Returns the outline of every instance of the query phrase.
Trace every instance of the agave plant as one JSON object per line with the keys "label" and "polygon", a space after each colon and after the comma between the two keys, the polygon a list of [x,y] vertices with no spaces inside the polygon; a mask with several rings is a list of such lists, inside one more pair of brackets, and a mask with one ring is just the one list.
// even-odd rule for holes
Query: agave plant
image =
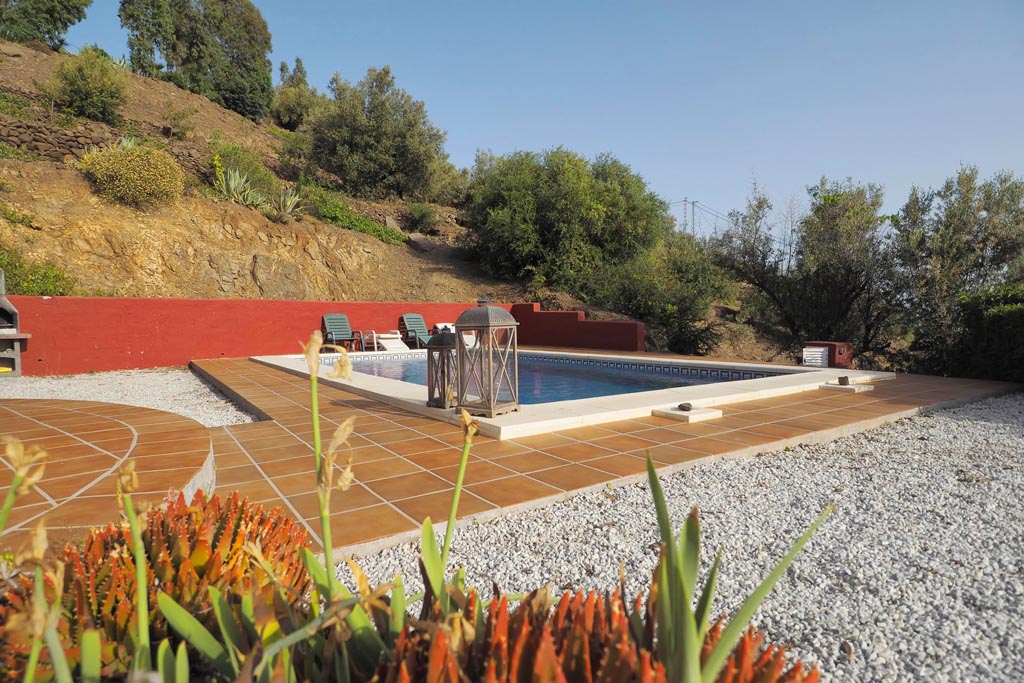
{"label": "agave plant", "polygon": [[301,200],[301,195],[293,188],[283,188],[278,194],[271,198],[270,205],[270,210],[275,213],[277,217],[292,217],[298,215],[302,212]]}
{"label": "agave plant", "polygon": [[268,205],[267,199],[263,194],[253,187],[247,175],[241,173],[234,169],[229,169],[215,176],[214,187],[223,198],[246,207],[261,210],[265,209]]}

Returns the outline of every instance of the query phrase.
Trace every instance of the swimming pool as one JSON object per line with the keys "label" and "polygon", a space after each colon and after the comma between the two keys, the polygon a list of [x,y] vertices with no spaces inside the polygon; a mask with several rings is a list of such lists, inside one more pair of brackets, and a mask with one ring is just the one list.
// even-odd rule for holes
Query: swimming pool
{"label": "swimming pool", "polygon": [[[786,366],[604,353],[519,350],[520,363],[537,360],[549,364],[542,374],[554,375],[558,367],[570,367],[586,376],[628,370],[630,374],[643,376],[638,382],[647,382],[651,376],[669,383],[662,388],[638,387],[624,389],[616,377],[616,394],[527,403],[524,395],[533,391],[529,382],[520,379],[520,410],[489,418],[477,417],[481,434],[499,439],[514,438],[647,416],[653,411],[673,408],[683,401],[700,408],[784,395],[814,389],[845,374],[853,383],[888,377],[892,373],[798,366]],[[375,352],[351,354],[354,371],[349,379],[335,380],[326,376],[337,357],[322,356],[321,382],[429,418],[458,424],[458,410],[427,407],[427,389],[421,380],[404,379],[400,373],[389,377],[370,374],[371,366],[382,361],[406,358],[412,367],[425,367],[426,350],[404,352]],[[255,361],[302,376],[309,375],[305,358],[299,355],[251,357]]]}
{"label": "swimming pool", "polygon": [[[519,404],[528,405],[637,393],[671,388],[766,377],[781,374],[762,371],[738,371],[719,368],[694,368],[675,363],[642,362],[546,354],[520,351],[519,356]],[[353,370],[358,373],[426,386],[426,353],[352,355]]]}

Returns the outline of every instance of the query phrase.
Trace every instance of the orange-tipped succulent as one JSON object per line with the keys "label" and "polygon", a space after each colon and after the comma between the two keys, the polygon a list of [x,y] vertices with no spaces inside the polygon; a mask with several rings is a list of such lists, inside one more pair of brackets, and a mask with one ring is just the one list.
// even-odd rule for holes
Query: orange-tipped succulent
{"label": "orange-tipped succulent", "polygon": [[[293,600],[299,600],[310,590],[310,576],[299,558],[299,550],[307,545],[307,532],[277,509],[266,510],[233,494],[223,500],[217,496],[208,499],[199,491],[189,504],[182,494],[168,500],[165,508],[149,512],[143,534],[149,577],[150,629],[155,643],[170,633],[157,607],[157,593],[166,592],[210,628],[216,628],[208,588],[216,587],[236,605],[245,596],[254,596],[272,609],[276,593],[281,590]],[[86,628],[101,631],[103,676],[119,677],[129,673],[132,661],[131,641],[136,618],[135,567],[126,526],[112,525],[92,531],[81,546],[68,545],[62,554],[66,567],[62,590],[54,592],[63,602],[63,613],[59,629],[72,666],[77,660],[80,636]],[[0,681],[19,680],[31,645],[25,634],[4,628],[11,615],[31,606],[31,585],[27,578],[0,596]]]}

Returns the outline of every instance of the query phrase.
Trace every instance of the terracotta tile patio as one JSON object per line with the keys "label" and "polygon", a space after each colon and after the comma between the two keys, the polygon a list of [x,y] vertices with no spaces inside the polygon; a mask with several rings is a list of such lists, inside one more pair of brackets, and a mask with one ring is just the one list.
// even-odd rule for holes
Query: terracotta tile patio
{"label": "terracotta tile patio", "polygon": [[[212,447],[218,491],[238,491],[249,499],[283,507],[306,526],[319,549],[319,540],[307,380],[243,358],[194,362],[196,369],[265,422],[206,429],[183,417],[145,409],[89,402],[0,400],[0,432],[42,445],[55,454],[39,487],[19,501],[0,543],[0,550],[18,545],[35,519],[47,514],[48,525],[69,538],[114,519],[113,474],[126,457],[136,458],[143,488],[152,499],[196,476]],[[873,392],[842,394],[821,390],[724,406],[722,419],[691,425],[655,416],[505,441],[476,437],[467,471],[459,518],[492,516],[516,507],[541,505],[581,490],[643,478],[647,452],[660,467],[670,470],[724,457],[743,457],[800,443],[826,441],[938,406],[954,404],[1014,390],[1012,385],[994,382],[903,375],[877,384]],[[339,550],[363,550],[415,536],[424,516],[445,520],[456,475],[462,437],[460,428],[434,421],[322,384],[318,393],[325,444],[336,426],[352,415],[356,420],[353,449],[357,484],[333,498],[332,533]],[[12,473],[0,469],[0,496],[11,485]]]}

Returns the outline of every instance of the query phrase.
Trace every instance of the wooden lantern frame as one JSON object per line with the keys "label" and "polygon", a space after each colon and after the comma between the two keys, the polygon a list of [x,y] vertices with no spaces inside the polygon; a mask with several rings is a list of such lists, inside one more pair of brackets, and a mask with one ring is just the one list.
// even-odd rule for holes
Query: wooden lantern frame
{"label": "wooden lantern frame", "polygon": [[448,327],[444,327],[441,332],[432,336],[426,345],[427,359],[428,406],[445,409],[451,408],[456,405],[456,389],[458,373],[458,365],[456,347],[456,336]]}
{"label": "wooden lantern frame", "polygon": [[462,313],[455,323],[457,348],[458,374],[457,406],[476,416],[492,417],[519,410],[517,322],[505,309],[481,301],[478,307],[469,309]]}

